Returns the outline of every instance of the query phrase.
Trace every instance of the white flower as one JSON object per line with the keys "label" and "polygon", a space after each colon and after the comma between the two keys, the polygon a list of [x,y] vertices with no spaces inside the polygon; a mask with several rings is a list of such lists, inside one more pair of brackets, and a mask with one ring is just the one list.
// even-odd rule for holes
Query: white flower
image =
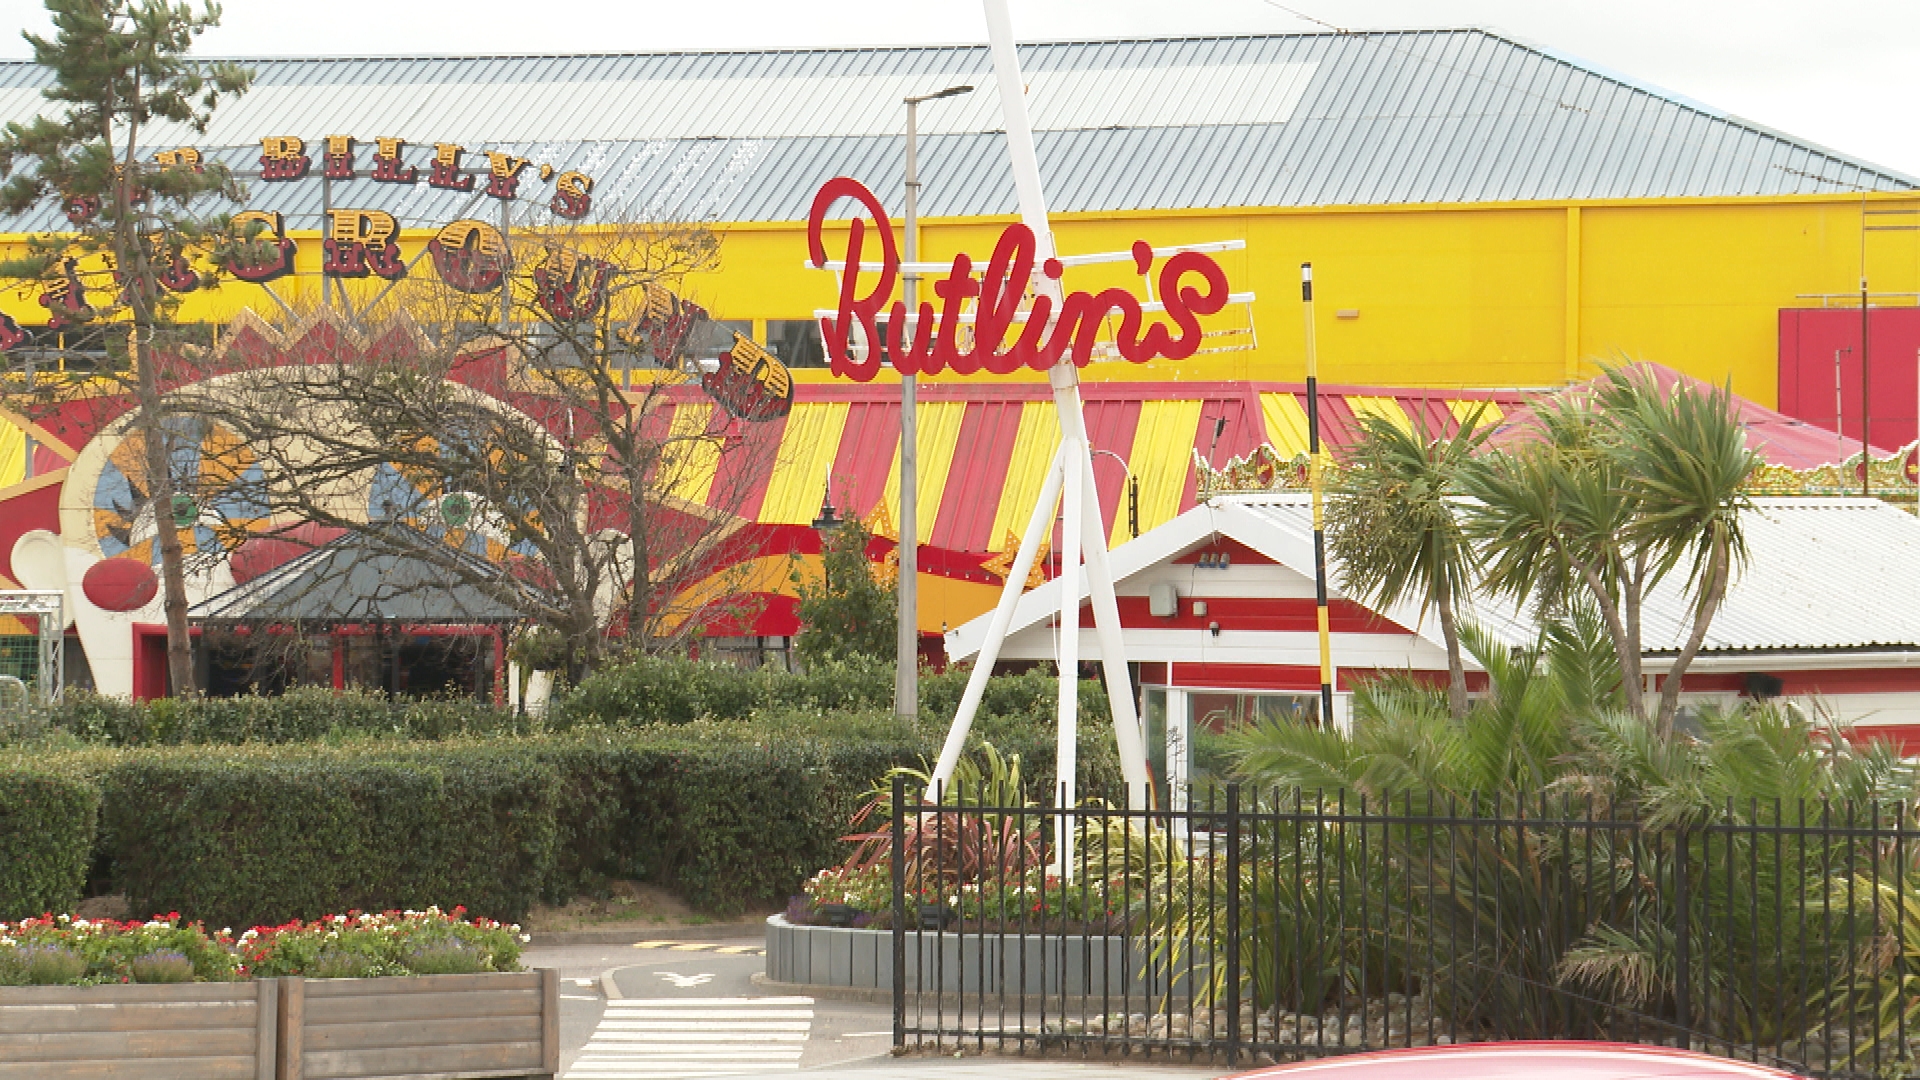
{"label": "white flower", "polygon": [[530,943],[531,939],[530,935],[526,934],[519,934],[519,940],[523,943]]}

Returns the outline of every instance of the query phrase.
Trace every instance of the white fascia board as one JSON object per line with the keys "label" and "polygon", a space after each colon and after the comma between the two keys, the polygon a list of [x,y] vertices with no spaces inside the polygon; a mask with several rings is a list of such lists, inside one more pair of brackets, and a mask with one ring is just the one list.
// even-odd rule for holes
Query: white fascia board
{"label": "white fascia board", "polygon": [[[1285,633],[1250,631],[1224,631],[1217,637],[1197,628],[1154,630],[1130,629],[1127,633],[1129,661],[1151,663],[1203,663],[1318,667],[1318,636],[1311,633]],[[1446,671],[1445,652],[1415,635],[1336,633],[1331,635],[1336,667],[1397,670]],[[1010,635],[1001,653],[1002,659],[1049,660],[1056,656],[1054,633],[1046,627],[1037,627],[1018,635]],[[1097,655],[1097,639],[1092,628],[1081,629],[1082,655]]]}
{"label": "white fascia board", "polygon": [[[1312,579],[1315,573],[1312,531],[1293,528],[1275,518],[1249,511],[1242,502],[1227,498],[1215,499],[1221,531],[1234,539]],[[1418,604],[1403,601],[1372,608],[1381,616],[1407,629],[1445,654],[1444,636],[1440,632],[1437,619]],[[1328,600],[1348,598],[1338,586],[1336,568],[1329,562]],[[1462,656],[1468,670],[1480,670],[1471,658]]]}
{"label": "white fascia board", "polygon": [[[1689,673],[1700,673],[1844,670],[1862,668],[1884,669],[1889,668],[1920,667],[1920,652],[1889,650],[1852,652],[1783,652],[1759,654],[1737,653],[1722,654],[1702,653],[1695,658],[1687,669]],[[1642,663],[1647,674],[1664,674],[1672,669],[1675,657],[1667,656],[1645,656]]]}
{"label": "white fascia board", "polygon": [[[1211,539],[1217,531],[1215,509],[1202,504],[1110,552],[1109,565],[1116,585],[1130,577]],[[1009,643],[1020,633],[1045,621],[1060,610],[1060,590],[1069,578],[1065,574],[1026,592],[1019,600],[1007,633]],[[990,610],[954,629],[944,641],[950,662],[971,660],[981,648],[993,614]],[[1071,576],[1081,601],[1088,599],[1089,588],[1083,567]],[[1019,658],[1004,650],[1002,657]]]}

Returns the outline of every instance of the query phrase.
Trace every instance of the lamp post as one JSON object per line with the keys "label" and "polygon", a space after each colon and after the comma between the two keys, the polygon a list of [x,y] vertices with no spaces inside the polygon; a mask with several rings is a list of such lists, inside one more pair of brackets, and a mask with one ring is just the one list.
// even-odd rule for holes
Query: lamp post
{"label": "lamp post", "polygon": [[831,501],[830,481],[823,496],[822,507],[817,517],[812,521],[811,526],[820,536],[822,544],[823,589],[830,590],[830,554],[829,549],[835,534],[843,523]]}
{"label": "lamp post", "polygon": [[[917,469],[916,378],[911,374],[901,376],[900,451],[900,517],[898,528],[897,621],[895,711],[901,718],[914,718],[918,712],[917,674],[918,658],[917,599]],[[906,136],[904,243],[906,263],[913,264],[918,258],[918,216],[917,107],[923,102],[971,93],[972,85],[956,85],[931,94],[903,98],[907,111]],[[918,272],[909,267],[903,276],[903,295],[908,320],[904,326],[888,328],[891,341],[906,333],[910,344],[917,307]]]}

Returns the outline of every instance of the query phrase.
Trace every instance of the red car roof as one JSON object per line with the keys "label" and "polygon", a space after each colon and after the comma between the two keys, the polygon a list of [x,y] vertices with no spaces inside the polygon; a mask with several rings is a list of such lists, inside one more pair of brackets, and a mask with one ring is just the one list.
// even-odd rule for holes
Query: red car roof
{"label": "red car roof", "polygon": [[1238,1077],[1280,1080],[1533,1080],[1550,1075],[1555,1080],[1628,1080],[1657,1077],[1720,1078],[1724,1080],[1785,1080],[1796,1075],[1761,1065],[1668,1048],[1596,1042],[1509,1042],[1469,1044],[1372,1052],[1273,1066],[1243,1073]]}

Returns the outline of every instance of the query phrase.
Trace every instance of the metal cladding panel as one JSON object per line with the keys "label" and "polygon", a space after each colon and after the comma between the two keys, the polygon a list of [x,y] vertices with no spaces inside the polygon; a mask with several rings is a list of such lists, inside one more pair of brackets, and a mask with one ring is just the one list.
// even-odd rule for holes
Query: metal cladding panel
{"label": "metal cladding panel", "polygon": [[[1128,399],[1095,397],[1090,396],[1084,405],[1085,426],[1089,442],[1094,450],[1117,454],[1124,459],[1132,452],[1141,419],[1143,398]],[[1103,515],[1102,528],[1111,536],[1118,511],[1124,497],[1124,475],[1118,469],[1096,469],[1096,486]],[[1059,528],[1056,524],[1053,538],[1054,550],[1060,550]]]}
{"label": "metal cladding panel", "polygon": [[926,542],[932,546],[949,550],[982,552],[996,550],[1003,538],[994,536],[991,529],[1003,491],[1016,440],[1023,402],[970,402],[962,424],[938,519]]}
{"label": "metal cladding panel", "polygon": [[[1761,499],[1756,510],[1743,518],[1750,561],[1734,580],[1709,630],[1701,655],[1755,652],[1754,670],[1767,670],[1767,653],[1843,650],[1920,649],[1920,581],[1909,570],[1920,558],[1920,519],[1878,499]],[[1691,608],[1684,591],[1685,566],[1649,593],[1643,608],[1643,649],[1650,654],[1676,654],[1691,627]],[[1527,643],[1537,632],[1533,620],[1509,604],[1480,597],[1472,602],[1470,616],[1510,643]],[[1311,529],[1310,510],[1302,497],[1236,498],[1236,502],[1297,532]]]}
{"label": "metal cladding panel", "polygon": [[[1731,587],[1707,634],[1705,651],[1827,648],[1920,647],[1920,581],[1910,571],[1920,555],[1920,519],[1878,500],[1828,499],[1762,500],[1756,512],[1744,518],[1750,562]],[[1678,651],[1690,626],[1690,614],[1680,591],[1684,567],[1648,599],[1644,641],[1649,651]]]}
{"label": "metal cladding panel", "polygon": [[[1056,211],[1425,203],[1805,193],[1913,189],[1919,182],[1483,30],[1437,31],[1052,43],[1021,48],[1044,182]],[[262,135],[404,136],[417,142],[409,160],[420,163],[437,140],[518,153],[596,176],[597,219],[798,221],[820,181],[841,173],[866,178],[895,206],[901,165],[902,97],[967,82],[979,90],[922,109],[928,216],[1005,215],[1015,210],[990,62],[983,46],[559,56],[255,59],[256,89],[218,109],[206,137],[158,124],[142,140],[155,149],[193,143],[244,169],[254,167]],[[28,61],[0,62],[0,120],[23,120],[44,108],[45,72]],[[256,185],[259,206],[293,214],[295,228],[317,223],[318,184]],[[420,186],[405,209],[420,220],[455,216],[462,197]],[[56,229],[61,221],[50,209],[3,224],[10,229]],[[355,182],[335,202],[363,195]]]}
{"label": "metal cladding panel", "polygon": [[844,516],[866,519],[880,501],[899,451],[901,408],[898,399],[881,399],[849,404],[847,420],[836,455],[832,472],[833,500]]}

